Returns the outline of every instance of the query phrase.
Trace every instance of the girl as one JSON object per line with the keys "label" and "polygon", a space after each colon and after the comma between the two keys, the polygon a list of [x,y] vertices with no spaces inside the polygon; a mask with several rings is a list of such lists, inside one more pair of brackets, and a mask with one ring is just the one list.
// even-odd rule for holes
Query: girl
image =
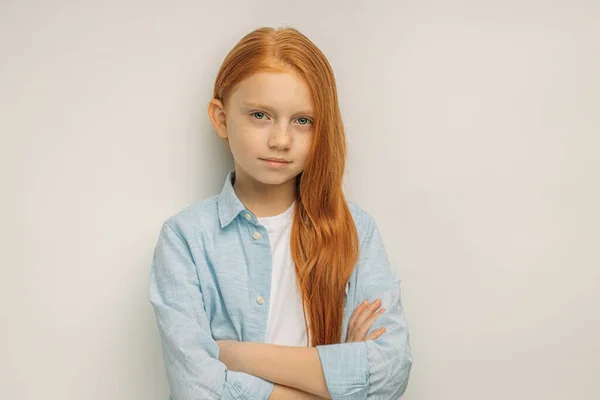
{"label": "girl", "polygon": [[218,73],[208,113],[216,133],[225,141],[234,158],[234,169],[227,174],[221,193],[190,206],[164,221],[152,260],[150,296],[160,332],[167,375],[173,400],[206,399],[398,399],[406,390],[412,363],[408,332],[400,295],[400,281],[389,263],[376,223],[368,213],[345,197],[341,186],[346,160],[346,141],[337,98],[334,74],[324,55],[308,38],[293,28],[260,28],[246,35],[227,55]]}

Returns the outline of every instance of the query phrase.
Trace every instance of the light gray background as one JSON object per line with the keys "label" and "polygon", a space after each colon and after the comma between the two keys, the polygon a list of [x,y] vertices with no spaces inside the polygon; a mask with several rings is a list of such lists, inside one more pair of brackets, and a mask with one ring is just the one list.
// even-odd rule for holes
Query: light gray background
{"label": "light gray background", "polygon": [[447,1],[84,1],[0,1],[0,177],[2,182],[0,240],[0,399],[166,399],[167,389],[154,316],[146,295],[151,256],[161,223],[179,209],[219,191],[232,160],[210,127],[205,111],[216,72],[225,54],[244,34],[259,26],[290,24],[307,34],[327,55],[335,71],[349,144],[346,193],[374,216],[382,232],[389,256],[401,275],[415,362],[406,400],[599,399],[597,377],[600,365],[600,210],[600,4],[596,1]]}

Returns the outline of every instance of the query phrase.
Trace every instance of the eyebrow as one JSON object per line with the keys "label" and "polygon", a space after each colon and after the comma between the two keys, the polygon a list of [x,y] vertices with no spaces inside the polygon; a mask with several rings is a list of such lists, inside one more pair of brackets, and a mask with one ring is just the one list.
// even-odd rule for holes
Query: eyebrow
{"label": "eyebrow", "polygon": [[[265,110],[270,112],[274,112],[274,109],[265,105],[260,104],[258,103],[248,102],[244,102],[241,104],[245,107],[254,108]],[[297,115],[305,115],[314,116],[314,112],[310,110],[303,110],[294,114]]]}

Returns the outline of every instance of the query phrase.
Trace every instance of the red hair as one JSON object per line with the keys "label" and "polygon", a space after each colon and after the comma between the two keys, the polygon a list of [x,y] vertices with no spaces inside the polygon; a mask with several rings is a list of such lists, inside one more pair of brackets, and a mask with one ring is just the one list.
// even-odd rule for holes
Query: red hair
{"label": "red hair", "polygon": [[343,192],[342,183],[346,159],[346,139],[337,96],[336,84],[333,71],[324,54],[304,35],[294,28],[274,28],[264,27],[255,30],[242,38],[227,55],[218,72],[215,83],[213,97],[225,103],[227,96],[236,85],[248,76],[260,71],[283,72],[292,70],[301,77],[310,89],[315,109],[314,134],[313,141],[305,169],[297,177],[295,216],[292,225],[290,245],[305,312],[305,326],[310,332],[312,346],[339,343],[341,336],[345,288],[358,258],[358,234]]}

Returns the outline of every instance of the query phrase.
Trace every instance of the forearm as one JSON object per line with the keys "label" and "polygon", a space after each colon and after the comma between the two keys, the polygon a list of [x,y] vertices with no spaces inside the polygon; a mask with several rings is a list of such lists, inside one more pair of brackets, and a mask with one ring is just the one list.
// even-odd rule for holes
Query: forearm
{"label": "forearm", "polygon": [[325,398],[306,392],[291,387],[275,384],[274,388],[269,400],[321,400],[325,399]]}
{"label": "forearm", "polygon": [[301,391],[328,399],[330,398],[317,349],[313,347],[301,347],[283,346],[253,342],[243,342],[240,347],[237,357],[239,362],[237,367],[242,371],[274,383],[297,389]]}

